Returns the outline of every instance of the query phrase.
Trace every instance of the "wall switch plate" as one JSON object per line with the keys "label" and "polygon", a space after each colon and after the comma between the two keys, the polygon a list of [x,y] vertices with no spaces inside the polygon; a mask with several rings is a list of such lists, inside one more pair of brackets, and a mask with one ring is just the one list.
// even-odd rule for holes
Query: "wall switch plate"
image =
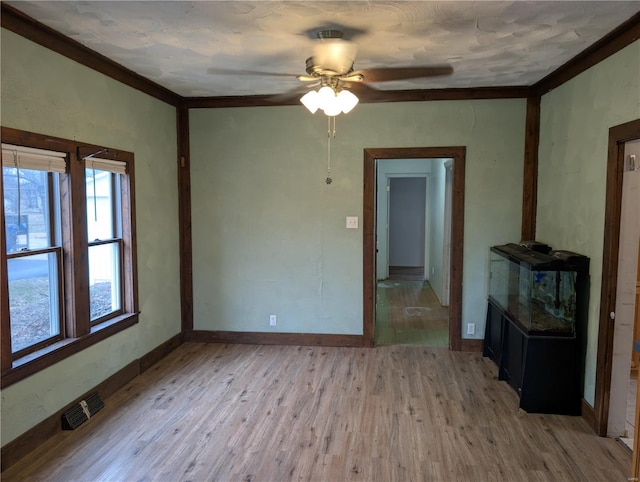
{"label": "wall switch plate", "polygon": [[467,333],[468,335],[472,335],[475,334],[475,323],[468,323],[467,326]]}
{"label": "wall switch plate", "polygon": [[346,219],[346,228],[351,229],[357,229],[358,227],[358,217],[356,216],[347,216]]}
{"label": "wall switch plate", "polygon": [[269,316],[269,322],[270,326],[276,326],[277,322],[277,316],[274,314],[273,314]]}

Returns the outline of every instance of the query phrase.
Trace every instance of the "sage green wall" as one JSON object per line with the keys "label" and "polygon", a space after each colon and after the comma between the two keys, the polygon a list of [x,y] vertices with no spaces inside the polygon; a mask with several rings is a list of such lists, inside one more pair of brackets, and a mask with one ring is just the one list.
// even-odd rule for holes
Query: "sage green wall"
{"label": "sage green wall", "polygon": [[3,29],[1,35],[1,91],[2,125],[34,132],[132,151],[135,155],[139,298],[141,312],[138,324],[14,385],[2,390],[1,425],[3,445],[55,412],[120,369],[180,332],[179,257],[175,108],[80,65]]}
{"label": "sage green wall", "polygon": [[593,406],[595,393],[595,379],[602,267],[608,133],[610,127],[640,118],[640,40],[636,42],[544,96],[541,105],[537,222],[537,238],[559,249],[574,251],[590,257],[591,287],[589,305],[588,336],[584,397]]}
{"label": "sage green wall", "polygon": [[[199,330],[355,334],[362,334],[362,229],[345,229],[345,216],[358,216],[362,222],[363,182],[363,148],[467,145],[463,290],[463,323],[476,322],[476,338],[483,337],[487,290],[488,249],[491,244],[520,240],[525,115],[524,99],[411,103],[364,104],[337,120],[337,136],[332,144],[332,185],[325,184],[327,157],[327,119],[321,114],[312,115],[301,106],[212,109],[197,109],[190,112],[193,251],[194,328]],[[278,314],[278,326],[269,327],[269,314]]]}

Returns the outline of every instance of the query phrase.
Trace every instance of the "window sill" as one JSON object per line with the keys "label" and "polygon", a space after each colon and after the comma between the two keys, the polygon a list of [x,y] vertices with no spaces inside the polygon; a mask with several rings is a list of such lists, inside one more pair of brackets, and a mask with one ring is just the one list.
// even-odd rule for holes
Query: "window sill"
{"label": "window sill", "polygon": [[138,313],[126,313],[92,327],[90,334],[75,338],[68,338],[52,344],[42,349],[13,361],[12,367],[2,373],[0,387],[5,388],[61,361],[68,357],[85,349],[138,323]]}

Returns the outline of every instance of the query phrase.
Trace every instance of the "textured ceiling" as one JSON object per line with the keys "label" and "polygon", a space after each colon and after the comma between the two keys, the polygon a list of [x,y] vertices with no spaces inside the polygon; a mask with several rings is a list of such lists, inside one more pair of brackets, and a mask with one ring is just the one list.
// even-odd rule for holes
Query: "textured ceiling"
{"label": "textured ceiling", "polygon": [[[182,96],[218,96],[284,93],[300,85],[294,76],[304,73],[306,59],[311,55],[314,41],[310,33],[328,27],[341,27],[359,47],[354,68],[450,64],[455,69],[451,77],[385,83],[374,86],[385,89],[417,89],[532,85],[601,38],[640,10],[640,1],[551,1],[547,2],[525,1],[408,1],[376,2],[370,1],[339,2],[323,1],[252,2],[238,1],[104,1],[100,2],[32,1],[8,1],[10,5],[74,40]],[[261,71],[292,74],[288,76],[238,75],[215,75],[208,72],[210,68]]]}

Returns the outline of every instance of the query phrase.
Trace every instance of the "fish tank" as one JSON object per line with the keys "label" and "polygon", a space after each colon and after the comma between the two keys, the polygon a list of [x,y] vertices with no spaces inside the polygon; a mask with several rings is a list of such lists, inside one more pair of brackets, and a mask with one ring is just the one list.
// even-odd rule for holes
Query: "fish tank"
{"label": "fish tank", "polygon": [[565,259],[515,244],[500,245],[490,248],[490,278],[489,295],[493,302],[499,306],[530,335],[546,335],[575,336],[576,318],[576,287],[577,271]]}

